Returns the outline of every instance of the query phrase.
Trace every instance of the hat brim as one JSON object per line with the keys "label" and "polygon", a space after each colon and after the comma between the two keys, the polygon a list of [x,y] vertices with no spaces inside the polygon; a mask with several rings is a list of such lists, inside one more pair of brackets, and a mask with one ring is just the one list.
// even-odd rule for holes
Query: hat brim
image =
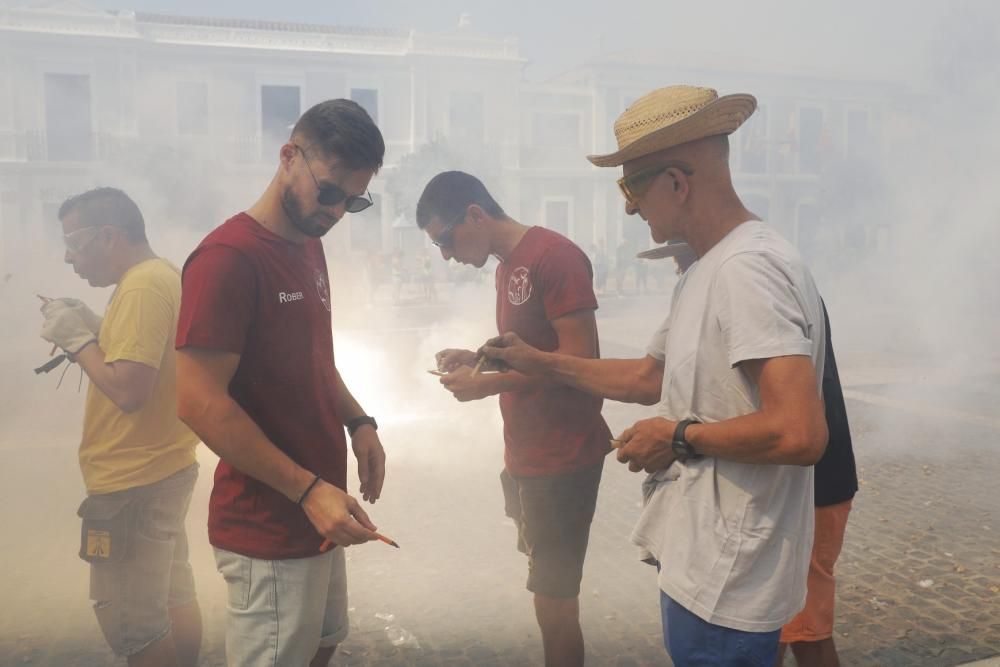
{"label": "hat brim", "polygon": [[687,253],[694,252],[690,245],[684,242],[676,242],[646,250],[639,253],[635,256],[640,259],[647,259],[651,260],[675,257]]}
{"label": "hat brim", "polygon": [[710,136],[733,133],[755,112],[757,101],[751,94],[734,94],[719,98],[685,119],[654,131],[642,137],[613,153],[604,155],[588,155],[587,159],[597,167],[617,167],[628,161],[662,150]]}

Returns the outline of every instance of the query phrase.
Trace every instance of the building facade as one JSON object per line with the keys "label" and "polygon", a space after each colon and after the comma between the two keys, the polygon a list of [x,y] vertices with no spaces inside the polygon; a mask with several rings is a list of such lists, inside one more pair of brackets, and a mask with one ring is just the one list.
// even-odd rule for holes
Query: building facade
{"label": "building facade", "polygon": [[119,185],[134,195],[157,227],[167,225],[204,233],[228,214],[249,205],[274,172],[278,149],[301,112],[319,100],[347,96],[365,107],[380,126],[387,143],[386,166],[371,185],[376,207],[352,218],[331,251],[348,259],[424,244],[414,225],[399,179],[413,178],[414,170],[400,167],[434,141],[484,167],[487,183],[513,217],[564,232],[585,248],[645,247],[649,243],[646,225],[626,218],[613,174],[590,166],[584,155],[613,149],[613,120],[632,100],[650,89],[674,82],[710,83],[722,92],[751,91],[760,98],[760,110],[732,139],[736,185],[752,210],[772,221],[804,249],[820,243],[872,244],[879,230],[826,224],[831,174],[877,156],[886,149],[883,129],[892,113],[893,95],[884,85],[750,69],[680,68],[659,57],[635,53],[604,57],[544,83],[525,82],[517,40],[479,34],[467,24],[439,33],[174,16],[103,10],[69,1],[0,7],[0,275],[17,269],[25,247],[60,248],[56,209],[65,197],[97,185]]}

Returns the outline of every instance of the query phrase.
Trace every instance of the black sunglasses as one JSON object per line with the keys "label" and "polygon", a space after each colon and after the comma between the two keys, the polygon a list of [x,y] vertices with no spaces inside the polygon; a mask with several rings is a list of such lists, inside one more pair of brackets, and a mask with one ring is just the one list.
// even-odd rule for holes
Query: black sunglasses
{"label": "black sunglasses", "polygon": [[358,213],[374,205],[369,193],[366,189],[366,196],[349,195],[336,185],[321,186],[313,173],[309,164],[309,158],[301,147],[295,144],[296,148],[301,152],[308,170],[317,188],[317,200],[320,205],[327,206],[334,206],[343,202],[347,212]]}

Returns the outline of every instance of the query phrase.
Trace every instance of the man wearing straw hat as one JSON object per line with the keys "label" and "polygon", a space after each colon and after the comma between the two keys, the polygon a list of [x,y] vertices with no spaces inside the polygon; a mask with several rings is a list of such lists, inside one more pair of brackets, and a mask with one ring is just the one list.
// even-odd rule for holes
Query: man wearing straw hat
{"label": "man wearing straw hat", "polygon": [[813,466],[823,453],[828,438],[821,392],[826,337],[820,296],[797,250],[745,207],[734,190],[728,164],[728,138],[756,109],[752,95],[717,96],[715,90],[677,85],[648,93],[622,114],[614,125],[619,151],[589,158],[596,166],[624,168],[619,182],[629,215],[637,213],[647,222],[655,242],[685,241],[699,258],[675,286],[671,311],[654,336],[643,359],[596,361],[538,352],[510,333],[488,343],[481,351],[523,372],[543,372],[577,389],[619,400],[657,405],[657,416],[638,422],[619,436],[618,459],[632,470],[651,473],[643,485],[645,504],[631,539],[658,565],[664,644],[676,665],[772,665],[776,659],[781,628],[803,607],[813,534]]}

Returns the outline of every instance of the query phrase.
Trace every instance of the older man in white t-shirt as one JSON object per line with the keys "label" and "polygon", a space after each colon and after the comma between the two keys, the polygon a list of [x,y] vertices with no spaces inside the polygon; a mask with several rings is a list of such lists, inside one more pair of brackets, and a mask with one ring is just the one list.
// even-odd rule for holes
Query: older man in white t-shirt
{"label": "older man in white t-shirt", "polygon": [[749,94],[718,97],[713,89],[676,86],[657,90],[637,100],[615,123],[619,151],[589,158],[597,166],[624,166],[620,187],[626,199],[626,211],[644,218],[655,242],[685,241],[699,258],[675,287],[672,308],[642,359],[587,360],[536,351],[511,333],[489,342],[482,351],[525,373],[544,373],[561,382],[611,399],[656,405],[656,415],[622,432],[617,457],[632,470],[651,473],[644,486],[645,504],[632,538],[658,566],[665,645],[676,665],[773,665],[782,626],[803,607],[813,528],[813,464],[821,457],[828,438],[821,393],[825,338],[821,301],[812,279],[795,248],[743,206],[733,188],[728,163],[728,136],[755,110],[756,102]]}

